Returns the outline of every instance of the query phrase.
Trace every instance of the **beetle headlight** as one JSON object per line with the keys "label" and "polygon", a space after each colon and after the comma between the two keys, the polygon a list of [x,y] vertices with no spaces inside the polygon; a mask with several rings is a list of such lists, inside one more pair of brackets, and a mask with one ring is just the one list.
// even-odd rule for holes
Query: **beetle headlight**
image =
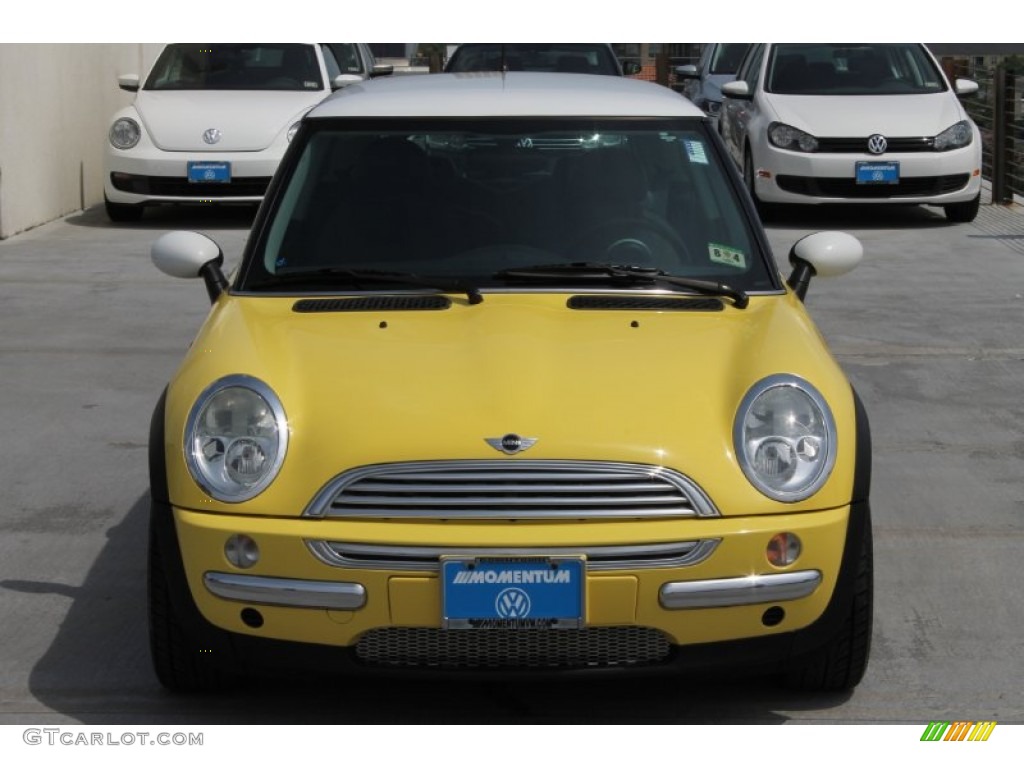
{"label": "beetle headlight", "polygon": [[933,146],[936,151],[946,151],[966,146],[972,142],[973,134],[971,127],[968,121],[964,120],[953,125],[948,128],[935,137]]}
{"label": "beetle headlight", "polygon": [[820,489],[830,474],[835,460],[835,424],[830,410],[820,393],[806,381],[794,376],[780,375],[766,378],[754,385],[745,396],[738,411],[734,428],[735,449],[742,469],[747,478],[760,492],[775,500],[793,502],[808,498]]}
{"label": "beetle headlight", "polygon": [[187,465],[195,481],[212,497],[225,502],[240,502],[255,497],[274,480],[284,459],[288,436],[287,422],[282,405],[271,389],[260,380],[247,376],[233,375],[219,380],[205,390],[192,408],[186,425],[184,450]]}
{"label": "beetle headlight", "polygon": [[139,125],[134,119],[123,117],[115,121],[111,127],[108,135],[111,145],[120,150],[126,150],[135,146],[139,141],[141,137],[141,131]]}
{"label": "beetle headlight", "polygon": [[801,130],[783,123],[776,122],[769,126],[767,135],[771,144],[777,147],[793,151],[808,152],[816,152],[818,148],[818,140],[813,136]]}

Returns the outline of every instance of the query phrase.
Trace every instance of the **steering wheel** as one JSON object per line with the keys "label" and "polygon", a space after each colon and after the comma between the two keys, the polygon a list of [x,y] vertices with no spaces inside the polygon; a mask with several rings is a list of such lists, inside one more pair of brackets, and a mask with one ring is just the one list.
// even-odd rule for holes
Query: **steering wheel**
{"label": "steering wheel", "polygon": [[667,251],[682,264],[691,261],[687,246],[675,229],[665,221],[655,217],[623,217],[610,219],[589,228],[573,239],[570,249],[574,254],[583,249],[588,252],[587,260],[598,260],[612,263],[633,264],[644,266],[665,266],[664,256],[658,258],[658,253]]}

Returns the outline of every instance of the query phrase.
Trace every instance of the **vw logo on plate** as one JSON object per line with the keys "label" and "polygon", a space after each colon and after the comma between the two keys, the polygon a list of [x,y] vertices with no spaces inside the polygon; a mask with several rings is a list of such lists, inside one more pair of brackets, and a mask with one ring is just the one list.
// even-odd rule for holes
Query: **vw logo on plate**
{"label": "vw logo on plate", "polygon": [[887,139],[883,136],[879,134],[875,134],[868,138],[867,146],[870,153],[877,155],[883,154],[887,148]]}
{"label": "vw logo on plate", "polygon": [[222,137],[222,133],[219,129],[211,128],[205,131],[202,137],[204,142],[211,145],[219,142]]}
{"label": "vw logo on plate", "polygon": [[495,605],[496,612],[501,618],[508,619],[524,618],[529,614],[531,607],[530,599],[526,592],[518,588],[508,588],[499,593]]}

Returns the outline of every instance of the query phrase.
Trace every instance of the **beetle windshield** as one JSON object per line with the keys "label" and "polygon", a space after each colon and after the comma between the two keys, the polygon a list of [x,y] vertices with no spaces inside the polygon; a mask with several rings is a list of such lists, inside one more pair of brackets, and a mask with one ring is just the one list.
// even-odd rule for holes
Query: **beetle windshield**
{"label": "beetle windshield", "polygon": [[450,72],[513,71],[546,72],[570,72],[586,74],[615,75],[621,74],[612,50],[605,44],[566,43],[533,43],[529,44],[462,44],[454,51],[445,69]]}
{"label": "beetle windshield", "polygon": [[238,44],[207,43],[203,44],[170,44],[163,50],[144,86],[145,90],[320,90],[324,88],[314,46],[306,44]]}
{"label": "beetle windshield", "polygon": [[844,95],[886,95],[936,93],[946,90],[942,75],[921,45],[917,44],[780,44],[774,46],[769,60],[766,91],[782,94]]}
{"label": "beetle windshield", "polygon": [[[507,285],[499,273],[541,265],[600,263],[659,270],[665,274],[726,283],[744,291],[778,289],[768,259],[718,148],[701,120],[546,120],[532,119],[420,121],[400,128],[398,122],[310,121],[283,167],[285,177],[239,279],[241,289],[275,290],[274,277],[281,276],[280,285],[315,290],[314,281],[296,281],[295,273],[324,274],[352,271],[376,270],[430,277],[457,278],[484,288]],[[563,278],[572,282],[572,269]]]}

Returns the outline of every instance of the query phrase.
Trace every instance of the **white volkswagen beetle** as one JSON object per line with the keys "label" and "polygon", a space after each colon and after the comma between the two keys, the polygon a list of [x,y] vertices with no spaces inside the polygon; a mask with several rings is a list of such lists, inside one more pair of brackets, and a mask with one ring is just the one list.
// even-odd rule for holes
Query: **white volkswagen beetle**
{"label": "white volkswagen beetle", "polygon": [[166,46],[143,84],[137,74],[119,76],[119,88],[137,94],[133,104],[114,114],[108,136],[104,180],[105,208],[112,222],[138,221],[147,205],[175,203],[207,204],[224,202],[259,203],[303,114],[329,94],[342,86],[393,71],[391,65],[377,65],[367,45],[354,43],[296,44],[193,44],[177,43]]}

